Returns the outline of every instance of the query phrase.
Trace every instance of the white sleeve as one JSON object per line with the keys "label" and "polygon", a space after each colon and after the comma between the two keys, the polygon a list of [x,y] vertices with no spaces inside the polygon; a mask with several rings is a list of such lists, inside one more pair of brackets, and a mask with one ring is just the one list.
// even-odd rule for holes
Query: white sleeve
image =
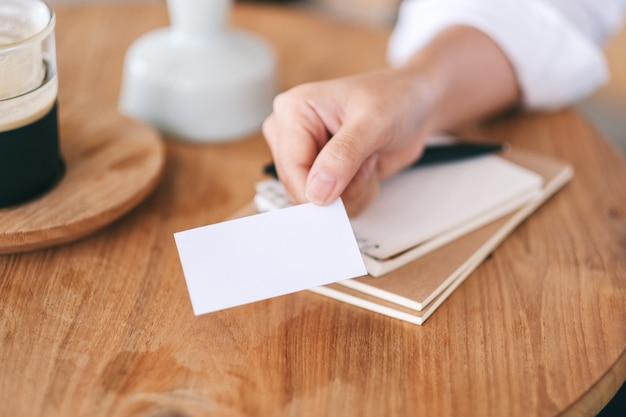
{"label": "white sleeve", "polygon": [[[579,100],[590,94],[608,80],[608,69],[600,43],[622,24],[626,0],[588,0],[405,0],[401,6],[398,21],[389,42],[388,57],[391,65],[399,65],[434,38],[441,30],[453,25],[464,25],[473,27],[488,35],[505,53],[513,66],[522,92],[524,104],[529,108],[550,109],[566,106]],[[589,12],[598,9],[596,14]]]}

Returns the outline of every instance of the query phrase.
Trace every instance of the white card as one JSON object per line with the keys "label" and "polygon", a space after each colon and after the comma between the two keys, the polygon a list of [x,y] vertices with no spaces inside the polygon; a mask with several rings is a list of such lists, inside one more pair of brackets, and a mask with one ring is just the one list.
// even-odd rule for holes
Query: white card
{"label": "white card", "polygon": [[345,209],[340,199],[330,205],[321,208],[310,203],[179,232],[174,235],[195,315],[207,313],[364,275],[367,273]]}

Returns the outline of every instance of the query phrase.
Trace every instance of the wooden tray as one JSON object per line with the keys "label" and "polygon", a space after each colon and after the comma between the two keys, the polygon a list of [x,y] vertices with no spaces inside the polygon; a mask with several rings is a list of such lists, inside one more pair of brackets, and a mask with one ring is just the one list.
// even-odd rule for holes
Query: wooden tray
{"label": "wooden tray", "polygon": [[61,106],[59,110],[61,149],[66,165],[65,175],[52,190],[35,200],[13,207],[0,209],[0,254],[23,252],[49,247],[81,238],[102,228],[120,217],[141,202],[156,186],[163,170],[165,155],[165,149],[159,134],[150,127],[121,115],[114,109],[93,107],[65,111]]}

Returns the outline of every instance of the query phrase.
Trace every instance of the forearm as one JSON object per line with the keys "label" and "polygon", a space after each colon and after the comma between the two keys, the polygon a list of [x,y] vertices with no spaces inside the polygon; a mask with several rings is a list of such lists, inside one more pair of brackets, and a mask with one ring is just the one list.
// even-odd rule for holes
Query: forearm
{"label": "forearm", "polygon": [[[621,16],[626,5],[626,0],[572,0],[568,2],[552,0],[515,1],[501,0],[403,0],[399,17],[389,42],[388,55],[389,61],[394,68],[403,65],[417,53],[431,47],[434,40],[440,43],[442,33],[455,26],[472,27],[487,35],[504,53],[513,67],[520,93],[519,102],[525,108],[543,110],[549,110],[565,107],[587,96],[608,79],[606,63],[599,43],[616,25],[612,24],[615,15]],[[471,56],[464,64],[482,64],[479,59]],[[590,11],[602,9],[602,19]]]}
{"label": "forearm", "polygon": [[520,101],[520,91],[514,70],[507,57],[502,51],[489,37],[478,30],[467,26],[452,26],[442,31],[424,48],[415,53],[405,64],[396,69],[426,92],[425,96],[430,98],[428,110],[423,119],[424,134],[451,129],[463,124],[483,119],[511,107]]}

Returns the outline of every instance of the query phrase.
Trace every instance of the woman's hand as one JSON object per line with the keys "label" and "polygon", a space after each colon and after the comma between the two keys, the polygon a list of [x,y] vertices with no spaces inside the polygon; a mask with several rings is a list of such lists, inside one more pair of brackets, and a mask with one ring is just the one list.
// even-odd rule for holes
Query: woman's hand
{"label": "woman's hand", "polygon": [[410,73],[396,68],[344,78],[300,85],[278,96],[274,103],[274,112],[264,123],[263,132],[270,146],[279,176],[293,202],[298,203],[309,201],[321,205],[330,203],[341,195],[350,214],[355,214],[367,205],[375,195],[380,181],[402,169],[421,156],[424,144],[422,118],[430,104],[428,90],[420,83],[415,81]]}
{"label": "woman's hand", "polygon": [[342,196],[349,214],[355,215],[374,198],[380,181],[394,174],[420,157],[426,138],[431,133],[456,127],[460,124],[478,120],[515,104],[520,95],[514,70],[506,56],[488,36],[473,28],[464,26],[453,26],[444,30],[423,49],[419,51],[403,66],[349,77],[300,85],[277,96],[274,102],[274,111],[264,122],[263,132],[272,152],[278,175],[293,203],[312,202],[319,205],[327,204]]}

